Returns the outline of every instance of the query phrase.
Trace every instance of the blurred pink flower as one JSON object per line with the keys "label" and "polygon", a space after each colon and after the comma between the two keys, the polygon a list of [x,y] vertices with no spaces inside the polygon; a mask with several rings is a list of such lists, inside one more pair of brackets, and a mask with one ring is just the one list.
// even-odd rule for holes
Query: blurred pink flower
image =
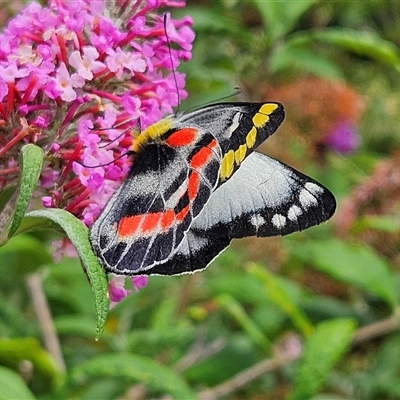
{"label": "blurred pink flower", "polygon": [[353,125],[349,120],[340,122],[330,131],[325,140],[325,144],[331,149],[343,154],[347,154],[352,152],[356,150],[360,145],[360,137],[358,133]]}

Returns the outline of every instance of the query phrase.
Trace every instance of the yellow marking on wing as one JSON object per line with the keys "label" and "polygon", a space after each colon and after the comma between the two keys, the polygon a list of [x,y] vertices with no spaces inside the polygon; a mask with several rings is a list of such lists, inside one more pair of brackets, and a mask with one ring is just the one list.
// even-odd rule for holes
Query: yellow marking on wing
{"label": "yellow marking on wing", "polygon": [[252,120],[255,127],[260,128],[266,125],[270,119],[269,116],[273,111],[275,111],[278,106],[276,104],[266,103],[261,106],[258,112],[254,115]]}
{"label": "yellow marking on wing", "polygon": [[171,118],[165,118],[151,125],[142,132],[136,137],[134,142],[132,146],[132,152],[136,152],[140,151],[141,146],[142,147],[152,140],[160,138],[171,128],[172,120]]}
{"label": "yellow marking on wing", "polygon": [[228,178],[232,175],[234,167],[234,161],[235,159],[233,150],[229,150],[224,156],[221,162],[220,175],[221,179],[224,180]]}
{"label": "yellow marking on wing", "polygon": [[239,147],[235,152],[235,163],[238,165],[243,161],[246,155],[247,150],[247,146],[244,144],[243,144],[239,146]]}
{"label": "yellow marking on wing", "polygon": [[259,111],[261,113],[267,114],[269,115],[275,111],[278,107],[278,106],[279,105],[270,103],[266,103],[262,105]]}
{"label": "yellow marking on wing", "polygon": [[248,134],[247,133],[246,140],[246,144],[248,148],[252,148],[256,142],[257,130],[255,127],[252,127]]}
{"label": "yellow marking on wing", "polygon": [[264,114],[258,113],[258,112],[253,116],[252,120],[255,127],[260,128],[264,126],[269,120],[269,116]]}

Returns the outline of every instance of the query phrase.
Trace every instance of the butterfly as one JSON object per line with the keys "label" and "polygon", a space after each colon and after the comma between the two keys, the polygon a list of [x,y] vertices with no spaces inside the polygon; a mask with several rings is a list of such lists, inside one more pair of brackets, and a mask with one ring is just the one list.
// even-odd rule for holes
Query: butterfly
{"label": "butterfly", "polygon": [[283,106],[278,103],[262,103],[232,102],[209,105],[183,115],[167,117],[147,128],[136,137],[131,150],[132,165],[126,179],[108,202],[90,230],[90,240],[93,250],[106,271],[121,275],[174,275],[193,272],[204,269],[236,238],[251,236],[264,237],[288,234],[306,229],[327,220],[333,215],[336,205],[335,198],[329,190],[309,177],[270,157],[253,150],[274,133],[285,117]]}

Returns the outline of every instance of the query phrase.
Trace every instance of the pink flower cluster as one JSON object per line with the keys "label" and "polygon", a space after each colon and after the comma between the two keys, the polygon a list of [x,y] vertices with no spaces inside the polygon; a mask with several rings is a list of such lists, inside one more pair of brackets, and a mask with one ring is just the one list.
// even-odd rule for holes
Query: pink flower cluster
{"label": "pink flower cluster", "polygon": [[33,2],[11,21],[0,36],[0,125],[5,133],[0,141],[0,190],[18,176],[18,151],[24,144],[32,142],[42,147],[46,155],[45,167],[41,177],[42,201],[45,207],[65,208],[90,226],[129,168],[127,157],[117,158],[127,153],[132,143],[131,130],[139,126],[143,128],[158,120],[187,95],[184,89],[184,74],[172,73],[182,61],[190,60],[193,35],[191,18],[174,20],[160,13],[159,7],[183,7],[185,2],[178,0],[116,1],[94,0],[52,0],[48,8]]}
{"label": "pink flower cluster", "polygon": [[[47,8],[33,2],[10,22],[0,35],[0,141],[0,192],[19,177],[18,157],[21,147],[28,143],[35,143],[45,151],[45,162],[40,181],[42,204],[46,207],[61,208],[69,211],[90,227],[129,168],[127,154],[132,144],[131,130],[146,127],[172,111],[172,107],[187,95],[184,89],[184,75],[175,71],[181,61],[190,60],[193,37],[191,18],[174,20],[160,12],[160,7],[183,7],[183,0],[52,0]],[[113,305],[129,293],[123,286],[123,278],[113,277],[110,282],[110,298]],[[148,277],[134,277],[131,282],[136,290],[146,285]],[[59,243],[64,252],[70,249],[69,242],[65,240]]]}

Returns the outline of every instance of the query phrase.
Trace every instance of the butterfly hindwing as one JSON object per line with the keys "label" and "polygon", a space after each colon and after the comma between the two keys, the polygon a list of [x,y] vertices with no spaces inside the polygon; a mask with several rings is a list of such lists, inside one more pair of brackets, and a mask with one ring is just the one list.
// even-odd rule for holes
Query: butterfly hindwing
{"label": "butterfly hindwing", "polygon": [[210,262],[228,246],[233,238],[241,238],[251,236],[266,237],[280,235],[285,235],[317,225],[331,217],[336,207],[335,199],[329,190],[310,178],[282,163],[265,155],[256,152],[248,156],[230,180],[218,187],[199,215],[193,222],[185,240],[172,257],[162,264],[155,266],[151,273],[163,275],[179,274],[193,272],[200,269],[204,269]]}

